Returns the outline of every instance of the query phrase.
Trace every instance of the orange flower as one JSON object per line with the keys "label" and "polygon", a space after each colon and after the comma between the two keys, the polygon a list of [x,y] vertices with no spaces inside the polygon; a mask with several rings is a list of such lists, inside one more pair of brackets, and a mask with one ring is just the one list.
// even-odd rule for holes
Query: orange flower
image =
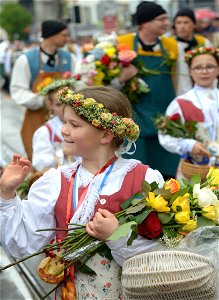
{"label": "orange flower", "polygon": [[177,193],[175,192],[179,191],[180,187],[180,185],[178,181],[172,178],[171,179],[166,181],[164,187],[165,190],[169,190],[172,193]]}
{"label": "orange flower", "polygon": [[118,58],[121,62],[130,63],[131,63],[134,58],[136,58],[137,54],[135,51],[131,50],[123,50],[118,53]]}
{"label": "orange flower", "polygon": [[121,43],[117,45],[117,47],[118,51],[129,50],[130,50],[129,46],[128,45],[124,43]]}

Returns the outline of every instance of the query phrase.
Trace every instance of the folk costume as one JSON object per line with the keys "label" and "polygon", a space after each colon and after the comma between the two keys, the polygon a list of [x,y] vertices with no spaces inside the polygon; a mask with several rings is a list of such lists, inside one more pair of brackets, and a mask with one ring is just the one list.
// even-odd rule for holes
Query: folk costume
{"label": "folk costume", "polygon": [[[32,161],[32,165],[35,170],[40,171],[46,168],[56,167],[68,163],[69,165],[69,162],[64,155],[62,148],[63,138],[61,134],[61,130],[63,125],[63,123],[59,117],[55,116],[47,122],[42,126],[36,130],[33,136],[32,149],[33,147]],[[72,159],[70,162],[73,162]]]}
{"label": "folk costume", "polygon": [[[66,227],[69,221],[73,223],[85,224],[91,220],[98,208],[104,208],[113,213],[121,210],[120,204],[126,200],[134,193],[141,190],[141,183],[145,178],[149,183],[156,181],[160,188],[164,182],[162,176],[158,171],[141,164],[139,161],[131,159],[127,160],[120,157],[113,160],[104,171],[95,176],[87,171],[83,167],[79,162],[75,162],[72,166],[62,166],[57,169],[51,169],[45,173],[40,179],[33,184],[30,190],[27,201],[21,201],[18,196],[8,201],[0,200],[1,216],[2,228],[1,238],[1,242],[8,250],[13,257],[21,257],[38,250],[50,241],[54,237],[54,233],[50,231],[35,232],[40,228]],[[87,265],[94,270],[98,274],[94,276],[83,274],[75,269],[75,283],[77,291],[77,299],[102,299],[119,300],[121,289],[120,273],[123,262],[130,257],[137,254],[155,250],[157,246],[157,241],[153,240],[147,240],[139,236],[131,246],[127,246],[127,240],[122,238],[115,242],[107,242],[114,259],[111,261],[97,254],[87,261]],[[77,174],[74,179],[74,185],[77,192],[73,192],[71,209],[68,221],[66,215],[70,182],[76,170]],[[58,238],[64,238],[60,234]],[[86,195],[82,192],[86,190]]]}
{"label": "folk costume", "polygon": [[[175,98],[168,107],[166,113],[167,116],[172,116],[175,114],[179,114],[181,119],[183,123],[186,121],[195,121],[202,124],[196,135],[199,140],[203,140],[203,143],[207,146],[214,142],[218,143],[219,133],[219,90],[216,88],[204,88],[199,86],[195,84],[194,88],[186,93]],[[178,138],[167,135],[160,132],[158,136],[160,143],[166,150],[171,152],[176,153],[181,156],[185,155],[191,152],[194,145],[196,141],[195,139],[190,139]]]}
{"label": "folk costume", "polygon": [[[19,57],[16,62],[13,69],[10,89],[11,97],[17,104],[25,106],[27,109],[21,132],[23,143],[29,159],[31,160],[32,156],[32,137],[35,130],[41,126],[45,122],[45,118],[47,111],[43,106],[43,97],[39,96],[37,87],[46,77],[59,78],[63,72],[69,71],[73,71],[74,67],[71,54],[68,52],[58,48],[53,55],[46,53],[41,47],[36,47],[26,52]],[[42,37],[47,38],[54,35],[67,28],[67,25],[58,21],[43,21],[42,28]]]}
{"label": "folk costume", "polygon": [[165,58],[169,54],[173,60],[177,58],[177,45],[174,39],[163,36],[157,40],[157,44],[150,51],[146,50],[143,50],[142,45],[137,34],[129,33],[129,34],[118,37],[118,42],[127,44],[129,48],[136,51],[138,55],[133,64],[138,66],[138,63],[142,63],[148,69],[160,71],[162,73],[158,75],[140,76],[148,85],[151,91],[148,94],[142,93],[139,98],[139,102],[132,104],[136,115],[136,120],[141,128],[140,137],[136,143],[136,151],[132,157],[140,160],[144,163],[150,162],[151,167],[157,169],[164,175],[174,176],[178,162],[177,156],[169,153],[162,148],[159,143],[156,129],[153,123],[152,119],[158,112],[165,113],[167,107],[175,95],[172,78],[170,72],[172,70]]}

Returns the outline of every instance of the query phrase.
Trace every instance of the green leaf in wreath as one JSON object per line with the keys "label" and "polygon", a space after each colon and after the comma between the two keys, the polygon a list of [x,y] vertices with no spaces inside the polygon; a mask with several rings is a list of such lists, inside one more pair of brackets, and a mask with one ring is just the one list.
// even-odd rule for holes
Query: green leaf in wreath
{"label": "green leaf in wreath", "polygon": [[127,237],[130,231],[131,229],[132,231],[132,227],[136,227],[137,225],[137,223],[133,221],[126,223],[119,226],[108,239],[109,240],[113,241],[117,240],[122,237]]}
{"label": "green leaf in wreath", "polygon": [[149,183],[144,180],[142,183],[141,188],[142,186],[142,189],[146,195],[146,197],[151,190],[151,187]]}
{"label": "green leaf in wreath", "polygon": [[136,222],[137,224],[141,224],[146,218],[150,213],[151,212],[155,210],[152,209],[147,209],[145,210],[140,214],[136,216],[135,217]]}
{"label": "green leaf in wreath", "polygon": [[171,205],[179,196],[183,196],[188,192],[188,188],[183,188],[185,189],[180,190],[174,194],[171,198],[169,202]]}
{"label": "green leaf in wreath", "polygon": [[172,194],[171,193],[170,191],[166,190],[163,188],[159,189],[156,189],[152,192],[156,195],[161,195],[166,200],[170,199]]}
{"label": "green leaf in wreath", "polygon": [[120,206],[122,209],[123,210],[127,209],[135,198],[137,200],[142,199],[143,195],[142,193],[138,192],[136,193],[130,197],[130,198],[121,204]]}
{"label": "green leaf in wreath", "polygon": [[140,211],[144,208],[146,207],[146,202],[144,203],[142,203],[138,205],[129,207],[126,211],[127,216],[129,214],[131,214],[136,213]]}
{"label": "green leaf in wreath", "polygon": [[164,224],[168,224],[172,218],[175,214],[173,213],[158,213],[158,217],[161,223]]}
{"label": "green leaf in wreath", "polygon": [[202,183],[201,182],[201,175],[200,174],[196,174],[191,178],[190,183],[190,185],[193,186],[196,184]]}
{"label": "green leaf in wreath", "polygon": [[170,238],[178,237],[177,236],[177,232],[166,228],[163,228],[163,232],[162,230],[163,234],[164,234],[168,236]]}

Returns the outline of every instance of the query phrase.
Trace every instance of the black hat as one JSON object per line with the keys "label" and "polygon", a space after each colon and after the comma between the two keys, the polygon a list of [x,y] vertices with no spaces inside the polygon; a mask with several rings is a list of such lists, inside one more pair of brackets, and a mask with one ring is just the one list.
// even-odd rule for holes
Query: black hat
{"label": "black hat", "polygon": [[67,27],[68,26],[64,23],[59,21],[53,20],[47,20],[42,23],[42,38],[47,38],[53,36],[66,29]]}
{"label": "black hat", "polygon": [[137,7],[136,13],[134,16],[135,23],[138,25],[140,25],[144,23],[152,20],[158,16],[162,14],[166,14],[166,12],[163,8],[163,7],[153,2],[147,1],[142,1]]}
{"label": "black hat", "polygon": [[177,17],[181,17],[179,16],[183,17],[185,16],[190,18],[194,24],[196,24],[196,20],[194,12],[189,8],[183,8],[179,10],[176,14],[174,18],[174,24],[175,22]]}

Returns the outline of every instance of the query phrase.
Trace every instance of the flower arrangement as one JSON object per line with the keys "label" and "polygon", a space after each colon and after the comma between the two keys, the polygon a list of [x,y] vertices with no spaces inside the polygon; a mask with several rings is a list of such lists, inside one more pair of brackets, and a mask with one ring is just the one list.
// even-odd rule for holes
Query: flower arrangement
{"label": "flower arrangement", "polygon": [[164,133],[174,137],[180,138],[189,138],[194,139],[197,130],[196,126],[197,122],[193,121],[185,121],[185,123],[182,123],[180,115],[177,113],[171,116],[167,116],[161,115],[160,113],[153,119],[155,125],[157,129]]}
{"label": "flower arrangement", "polygon": [[[126,201],[122,203],[120,212],[114,213],[120,225],[108,239],[112,241],[123,237],[127,237],[127,245],[131,245],[139,234],[147,239],[157,239],[162,246],[173,248],[177,247],[187,234],[201,227],[208,226],[215,226],[219,225],[219,186],[218,182],[219,174],[213,167],[209,172],[205,182],[201,184],[201,179],[199,174],[195,174],[189,183],[183,180],[180,182],[174,179],[167,180],[161,189],[156,182],[149,183],[144,180],[142,184],[142,190],[134,194]],[[53,271],[53,282],[60,284],[57,280],[61,277],[63,270],[67,270],[72,264],[84,273],[95,274],[95,272],[86,266],[86,262],[90,257],[98,252],[102,256],[110,260],[110,252],[105,243],[90,236],[86,233],[85,225],[77,224],[70,224],[68,229],[55,228],[53,229],[42,229],[37,231],[55,230],[53,231],[67,231],[66,237],[60,242],[53,243],[46,246],[38,252],[33,254],[5,267],[1,268],[1,271],[17,263],[44,252],[52,252],[58,261],[62,268],[57,270]],[[54,254],[57,249],[59,250],[58,255]],[[52,263],[50,258],[45,261]],[[44,274],[42,269],[40,273]],[[42,268],[43,264],[39,264]]]}
{"label": "flower arrangement", "polygon": [[[103,38],[99,37],[95,45],[85,55],[82,65],[81,71],[82,79],[89,85],[101,86],[102,85],[110,85],[112,82],[112,80],[119,76],[123,68],[127,67],[133,62],[137,55],[135,51],[128,49],[127,45],[123,44],[117,44],[117,38],[114,36],[109,35],[109,36]],[[125,83],[123,90],[126,94],[131,102],[136,102],[138,98],[141,93],[147,93],[150,91],[146,83],[137,76],[130,80]]]}
{"label": "flower arrangement", "polygon": [[60,101],[73,107],[73,109],[88,120],[94,126],[98,128],[102,128],[106,129],[107,128],[112,130],[115,136],[123,138],[126,137],[128,141],[134,141],[138,138],[139,134],[139,126],[130,118],[123,118],[117,115],[115,112],[113,113],[106,109],[102,103],[98,103],[95,99],[91,98],[86,98],[81,94],[76,94],[71,90],[66,87],[59,91],[58,92],[58,96]]}
{"label": "flower arrangement", "polygon": [[198,55],[205,54],[209,54],[215,56],[218,60],[219,56],[219,48],[209,47],[200,47],[187,51],[186,51],[185,55],[185,59],[186,63],[190,65],[191,62],[194,57]]}

